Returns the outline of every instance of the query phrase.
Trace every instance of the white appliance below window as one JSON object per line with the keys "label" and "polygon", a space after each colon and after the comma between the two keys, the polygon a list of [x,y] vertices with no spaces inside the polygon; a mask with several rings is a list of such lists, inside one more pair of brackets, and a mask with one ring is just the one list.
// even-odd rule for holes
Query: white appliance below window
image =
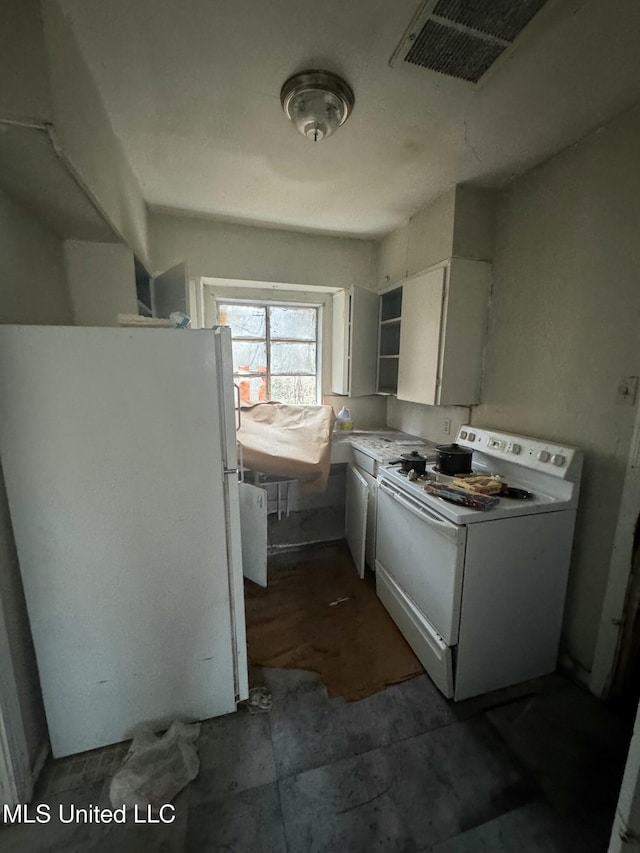
{"label": "white appliance below window", "polygon": [[[583,456],[575,448],[552,446],[539,440],[462,426],[456,443],[474,448],[473,467],[479,473],[497,473],[508,485],[534,492],[528,500],[501,498],[497,507],[484,511],[454,505],[424,491],[425,480],[409,481],[395,466],[379,470],[376,551],[377,594],[440,690],[448,697],[461,700],[554,671],[557,660]],[[561,466],[550,461],[553,457],[564,459]]]}

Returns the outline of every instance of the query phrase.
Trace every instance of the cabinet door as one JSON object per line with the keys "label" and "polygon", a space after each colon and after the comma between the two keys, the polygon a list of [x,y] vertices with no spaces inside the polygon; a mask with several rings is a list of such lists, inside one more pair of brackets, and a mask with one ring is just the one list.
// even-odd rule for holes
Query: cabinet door
{"label": "cabinet door", "polygon": [[377,498],[378,487],[376,478],[366,472],[360,471],[368,486],[368,504],[366,530],[365,559],[366,564],[370,569],[375,570],[375,550],[376,528]]}
{"label": "cabinet door", "polygon": [[240,521],[242,540],[242,551],[243,573],[246,578],[263,587],[267,587],[267,549],[268,545],[267,522],[267,499],[266,490],[243,482],[239,486]]}
{"label": "cabinet door", "polygon": [[437,405],[438,392],[441,331],[446,268],[441,267],[407,280],[403,286],[397,399],[431,405]]}
{"label": "cabinet door", "polygon": [[379,299],[378,294],[363,288],[352,287],[351,308],[350,345],[349,350],[351,362],[350,371],[349,396],[354,397],[370,395],[376,393],[376,380],[378,337]]}
{"label": "cabinet door", "polygon": [[332,382],[331,387],[334,394],[348,395],[349,391],[349,329],[350,295],[348,291],[342,290],[335,294],[332,301],[333,318],[332,327]]}
{"label": "cabinet door", "polygon": [[367,525],[369,490],[367,482],[353,464],[349,464],[347,471],[345,517],[345,536],[360,578],[364,578],[365,566],[365,552]]}

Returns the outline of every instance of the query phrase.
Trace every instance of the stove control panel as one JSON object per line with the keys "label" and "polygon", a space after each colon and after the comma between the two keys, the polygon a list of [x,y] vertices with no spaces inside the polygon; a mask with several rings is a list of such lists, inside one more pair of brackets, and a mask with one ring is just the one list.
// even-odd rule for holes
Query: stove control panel
{"label": "stove control panel", "polygon": [[459,430],[456,442],[461,445],[490,456],[501,458],[534,470],[538,470],[563,479],[569,479],[580,472],[582,456],[581,452],[571,447],[561,446],[530,437],[503,433],[495,430],[475,427],[463,426]]}
{"label": "stove control panel", "polygon": [[487,441],[487,445],[491,450],[506,451],[506,441],[491,437]]}

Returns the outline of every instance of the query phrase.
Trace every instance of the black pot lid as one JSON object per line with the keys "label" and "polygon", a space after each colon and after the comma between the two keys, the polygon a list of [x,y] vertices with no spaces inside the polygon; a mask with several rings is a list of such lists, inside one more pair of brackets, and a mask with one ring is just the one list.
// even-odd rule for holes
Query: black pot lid
{"label": "black pot lid", "polygon": [[401,454],[401,459],[408,461],[426,462],[427,460],[425,456],[414,450],[407,453]]}
{"label": "black pot lid", "polygon": [[473,453],[472,449],[460,446],[454,443],[447,445],[441,445],[436,447],[436,450],[441,452],[446,453],[462,455],[469,455]]}

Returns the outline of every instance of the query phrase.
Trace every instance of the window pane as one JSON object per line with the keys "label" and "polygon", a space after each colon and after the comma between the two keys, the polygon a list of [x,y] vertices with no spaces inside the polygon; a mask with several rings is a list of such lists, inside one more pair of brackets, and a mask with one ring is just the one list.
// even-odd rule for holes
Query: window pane
{"label": "window pane", "polygon": [[248,378],[241,376],[234,376],[234,382],[239,386],[240,400],[241,404],[261,402],[267,400],[266,387],[266,376]]}
{"label": "window pane", "polygon": [[233,369],[234,373],[251,373],[266,372],[267,367],[266,348],[266,342],[243,342],[234,340],[232,344],[233,352]]}
{"label": "window pane", "polygon": [[282,374],[316,374],[316,343],[271,343],[271,369],[272,375]]}
{"label": "window pane", "polygon": [[290,339],[316,341],[316,320],[317,312],[315,308],[305,308],[271,307],[270,312],[270,329],[272,339]]}
{"label": "window pane", "polygon": [[271,382],[271,399],[278,402],[294,404],[302,404],[315,405],[317,401],[316,398],[316,379],[312,376],[273,376]]}
{"label": "window pane", "polygon": [[219,319],[220,325],[227,325],[231,326],[233,338],[242,337],[266,337],[266,329],[265,308],[261,306],[235,305],[219,304]]}

